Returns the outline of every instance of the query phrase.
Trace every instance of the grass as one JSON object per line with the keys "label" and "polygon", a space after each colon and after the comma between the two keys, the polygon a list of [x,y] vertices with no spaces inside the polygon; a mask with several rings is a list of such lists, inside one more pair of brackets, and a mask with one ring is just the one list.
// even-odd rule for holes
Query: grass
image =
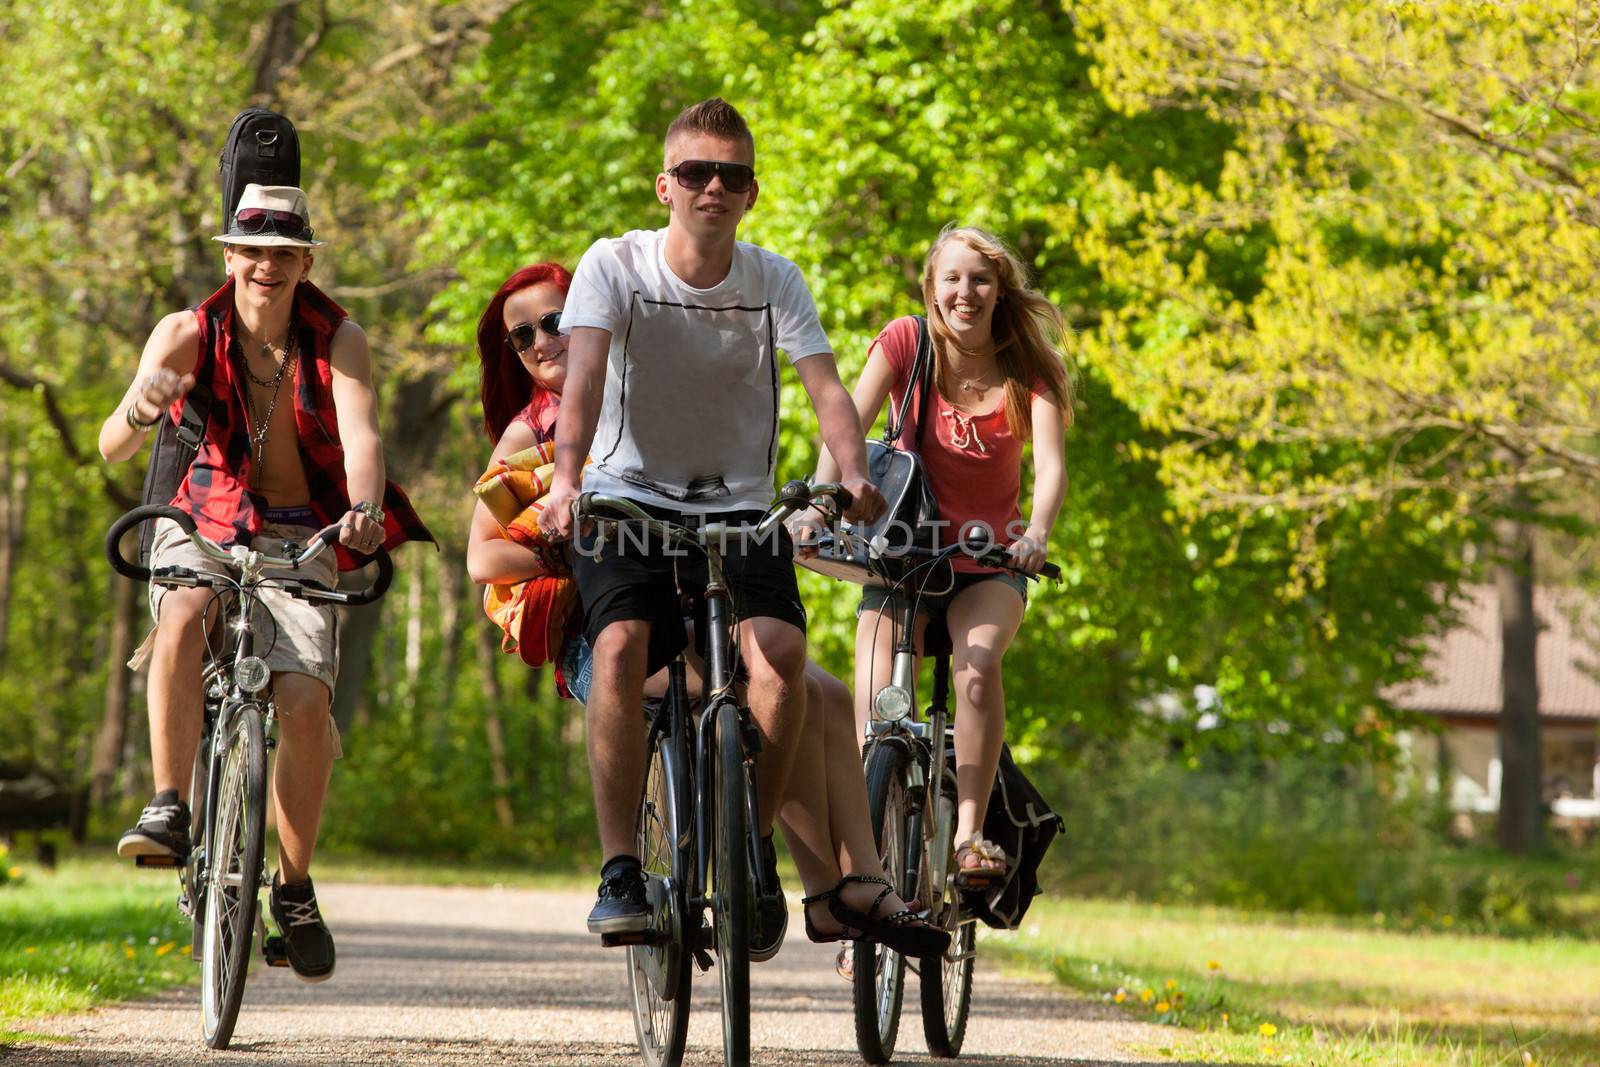
{"label": "grass", "polygon": [[115,868],[103,860],[68,860],[53,872],[26,865],[17,866],[18,878],[0,886],[0,1047],[25,1037],[17,1023],[31,1017],[85,1009],[102,1002],[142,995],[197,980],[198,968],[188,958],[190,924],[175,909],[176,879],[171,872],[154,873]]}
{"label": "grass", "polygon": [[1175,1041],[1185,1058],[1214,1062],[1326,1065],[1449,1065],[1453,1067],[1577,1067],[1600,1064],[1600,942],[1552,937],[1514,939],[1435,932],[1395,932],[1360,924],[1219,909],[1095,901],[1039,899],[1019,935],[987,938],[981,951],[1045,970],[1061,981],[1120,1005],[1131,1014],[1188,1031]]}

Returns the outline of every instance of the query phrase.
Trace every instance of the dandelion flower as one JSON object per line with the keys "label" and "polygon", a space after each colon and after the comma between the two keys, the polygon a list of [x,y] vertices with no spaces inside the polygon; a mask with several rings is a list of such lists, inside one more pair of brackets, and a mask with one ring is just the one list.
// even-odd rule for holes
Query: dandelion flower
{"label": "dandelion flower", "polygon": [[1278,1031],[1277,1027],[1272,1022],[1262,1022],[1259,1027],[1259,1032],[1262,1036],[1271,1037],[1275,1035]]}
{"label": "dandelion flower", "polygon": [[1152,988],[1146,987],[1141,991],[1140,996],[1141,1001],[1145,1003],[1149,1003],[1154,1000],[1155,994]]}
{"label": "dandelion flower", "polygon": [[1165,1013],[1171,1010],[1171,1003],[1165,1000],[1162,1000],[1155,1005],[1155,1011],[1159,1013]]}
{"label": "dandelion flower", "polygon": [[129,946],[124,946],[124,955],[130,960],[135,958],[136,954],[134,949]]}
{"label": "dandelion flower", "polygon": [[1127,994],[1124,990],[1118,989],[1114,995],[1113,999],[1115,1003],[1121,1004],[1127,1000]]}
{"label": "dandelion flower", "polygon": [[1208,960],[1206,965],[1207,969],[1212,971],[1219,970],[1221,966],[1220,962],[1216,960]]}
{"label": "dandelion flower", "polygon": [[20,867],[11,867],[8,871],[8,877],[12,879],[19,879],[22,873]]}
{"label": "dandelion flower", "polygon": [[156,948],[155,952],[158,957],[164,956],[174,948],[176,947],[176,942],[172,941],[167,941]]}
{"label": "dandelion flower", "polygon": [[1165,988],[1170,991],[1177,989],[1179,983],[1174,979],[1168,979],[1165,983]]}
{"label": "dandelion flower", "polygon": [[23,950],[27,954],[35,954],[37,950],[37,946],[28,946]]}
{"label": "dandelion flower", "polygon": [[1227,1012],[1223,1012],[1221,1015],[1221,1022],[1225,1025],[1229,1024],[1230,1014]]}

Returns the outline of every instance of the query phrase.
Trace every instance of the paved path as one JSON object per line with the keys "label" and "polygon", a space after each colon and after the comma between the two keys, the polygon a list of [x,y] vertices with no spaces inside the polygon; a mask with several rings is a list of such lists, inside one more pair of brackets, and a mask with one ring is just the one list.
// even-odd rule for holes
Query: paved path
{"label": "paved path", "polygon": [[[626,1065],[639,1063],[620,950],[604,950],[583,928],[589,897],[549,891],[402,887],[328,884],[318,892],[339,944],[336,977],[318,986],[299,983],[287,969],[254,969],[230,1051],[210,1054],[199,1038],[198,989],[193,986],[86,1014],[28,1021],[26,1030],[67,1039],[0,1049],[0,1064],[175,1065],[239,1063],[262,1067],[326,1065]],[[980,956],[963,1064],[1014,1067],[1148,1062],[1146,1050],[1171,1044],[1176,1031],[1132,1022],[1105,1005],[1001,975]],[[830,948],[806,943],[796,912],[785,947],[775,960],[752,967],[753,1055],[758,1064],[854,1065],[862,1062],[855,1051],[849,986],[834,973]],[[696,979],[687,1062],[698,1066],[721,1063],[715,971]],[[913,998],[909,1000],[895,1063],[934,1064],[927,1054]]]}

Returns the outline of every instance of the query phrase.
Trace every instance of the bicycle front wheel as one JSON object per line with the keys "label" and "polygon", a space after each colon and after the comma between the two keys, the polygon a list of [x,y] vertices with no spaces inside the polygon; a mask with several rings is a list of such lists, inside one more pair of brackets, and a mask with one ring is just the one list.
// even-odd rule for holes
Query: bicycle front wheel
{"label": "bicycle front wheel", "polygon": [[[868,804],[874,836],[885,873],[902,899],[910,901],[916,893],[909,873],[917,866],[908,859],[920,844],[920,831],[913,826],[908,800],[907,779],[911,756],[899,744],[878,744],[871,749],[866,770]],[[856,941],[853,946],[854,1021],[858,1050],[868,1064],[886,1064],[892,1058],[898,1033],[902,1007],[906,961],[899,952],[869,941]]]}
{"label": "bicycle front wheel", "polygon": [[262,865],[265,813],[265,747],[261,715],[253,706],[236,709],[222,738],[215,803],[208,815],[204,942],[202,957],[202,1017],[205,1042],[214,1049],[226,1049],[236,1022],[250,961]]}
{"label": "bicycle front wheel", "polygon": [[627,953],[632,1004],[641,1053],[646,1067],[679,1067],[684,1053],[691,996],[691,955],[687,941],[687,912],[685,894],[689,860],[679,842],[688,823],[687,783],[676,736],[659,736],[651,754],[637,821],[636,838],[652,914],[651,929],[655,939],[644,945],[629,946]]}
{"label": "bicycle front wheel", "polygon": [[[962,911],[960,893],[949,893],[933,917],[952,933],[951,943],[942,958],[923,961],[921,968],[921,1002],[924,1034],[930,1053],[937,1057],[951,1058],[959,1056],[968,1022],[975,952],[975,919]],[[947,773],[943,786],[944,802],[954,808],[957,799],[953,776]],[[933,842],[929,848],[943,848],[947,857],[947,870],[951,861],[952,841],[945,839]]]}
{"label": "bicycle front wheel", "polygon": [[746,816],[746,766],[739,711],[730,700],[717,709],[715,721],[715,750],[710,777],[715,822],[712,881],[717,960],[721,982],[724,1060],[727,1067],[746,1067],[750,1062],[749,1015],[749,944],[753,907],[750,895],[750,862]]}

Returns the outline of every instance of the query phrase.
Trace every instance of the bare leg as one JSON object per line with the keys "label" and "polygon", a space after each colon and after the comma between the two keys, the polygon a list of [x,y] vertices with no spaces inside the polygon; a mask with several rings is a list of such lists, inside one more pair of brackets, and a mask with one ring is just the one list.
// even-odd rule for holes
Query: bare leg
{"label": "bare leg", "polygon": [[203,726],[203,700],[200,685],[205,644],[202,614],[213,596],[210,589],[171,588],[162,595],[149,671],[148,704],[153,776],[156,793],[175,789],[181,799],[187,800],[194,758]]}
{"label": "bare leg", "polygon": [[787,785],[805,732],[806,696],[803,678],[806,661],[804,632],[790,624],[767,616],[740,622],[738,635],[749,676],[748,705],[761,735],[762,747],[756,766],[759,830],[764,835],[770,833],[777,807]]}
{"label": "bare leg", "polygon": [[993,784],[1004,736],[1005,706],[1001,662],[1023,619],[1024,604],[1016,590],[1002,581],[983,581],[966,589],[949,604],[947,619],[953,642],[952,672],[956,700],[955,741],[958,808],[955,841],[962,842],[981,830],[983,816]]}
{"label": "bare leg", "polygon": [[274,676],[274,698],[278,708],[279,737],[273,769],[273,795],[276,806],[279,847],[279,882],[286,884],[301,883],[307,878],[318,835],[322,811],[333,760],[333,744],[330,729],[330,691],[322,681],[304,674],[282,673]]}
{"label": "bare leg", "polygon": [[586,711],[589,764],[603,861],[622,855],[636,856],[635,821],[639,797],[643,787],[646,733],[640,726],[640,709],[643,696],[650,624],[642,620],[621,620],[610,624],[599,634],[594,650],[593,682]]}
{"label": "bare leg", "polygon": [[[891,680],[896,636],[892,611],[865,610],[858,619],[855,666],[855,731],[853,736],[858,744],[864,744],[866,724],[871,716],[872,702],[877,692]],[[914,646],[920,651],[928,620],[926,615],[918,614],[914,627]]]}

